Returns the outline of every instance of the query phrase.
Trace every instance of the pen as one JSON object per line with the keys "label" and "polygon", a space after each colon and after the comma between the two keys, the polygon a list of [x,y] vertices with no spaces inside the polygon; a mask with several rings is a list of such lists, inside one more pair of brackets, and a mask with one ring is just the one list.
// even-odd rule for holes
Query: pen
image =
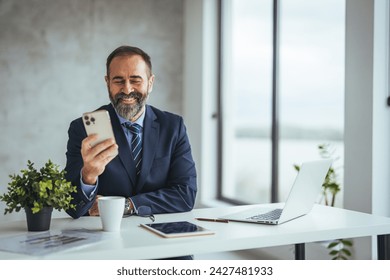
{"label": "pen", "polygon": [[210,218],[195,218],[196,220],[203,221],[218,222],[227,223],[230,222],[226,219],[220,219],[216,218],[218,219]]}

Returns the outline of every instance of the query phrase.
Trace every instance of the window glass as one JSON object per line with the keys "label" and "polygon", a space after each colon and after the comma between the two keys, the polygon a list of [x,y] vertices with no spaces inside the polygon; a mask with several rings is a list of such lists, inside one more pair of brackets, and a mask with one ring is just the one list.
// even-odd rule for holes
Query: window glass
{"label": "window glass", "polygon": [[[317,145],[330,144],[329,151],[333,153],[333,157],[338,158],[334,163],[338,176],[338,180],[342,183],[344,114],[344,85],[345,21],[345,0],[318,0],[314,1],[292,0],[282,0],[280,7],[280,46],[279,55],[280,59],[279,82],[280,105],[279,109],[280,115],[279,189],[280,201],[285,201],[296,173],[292,165],[300,164],[304,161],[321,158]],[[336,197],[341,198],[341,194]]]}
{"label": "window glass", "polygon": [[[279,8],[280,25],[279,74],[279,106],[280,132],[278,165],[279,169],[279,200],[284,202],[296,175],[294,164],[300,164],[304,161],[321,158],[317,145],[330,143],[334,158],[338,158],[335,163],[339,182],[342,182],[343,148],[344,82],[344,43],[345,21],[345,0],[318,0],[314,1],[292,0],[281,0]],[[271,139],[272,77],[272,16],[273,1],[243,0],[223,0],[222,5],[222,85],[221,89],[222,109],[222,197],[241,201],[245,203],[268,203],[271,198],[271,155],[272,143]]]}
{"label": "window glass", "polygon": [[223,27],[222,68],[223,132],[223,171],[222,183],[223,187],[222,195],[226,197],[254,203],[269,202],[270,198],[271,162],[271,147],[270,134],[271,120],[272,44],[272,1],[244,0],[221,1],[223,3]]}

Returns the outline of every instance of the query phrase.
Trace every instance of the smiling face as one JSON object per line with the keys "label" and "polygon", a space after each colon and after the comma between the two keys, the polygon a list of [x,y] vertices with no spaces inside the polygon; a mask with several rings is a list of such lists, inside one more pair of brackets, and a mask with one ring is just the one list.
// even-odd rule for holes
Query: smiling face
{"label": "smiling face", "polygon": [[107,76],[105,77],[110,99],[114,107],[120,116],[133,122],[142,114],[149,94],[152,91],[154,79],[154,75],[151,75],[150,70],[144,60],[140,55],[121,55],[113,58],[109,66],[109,70]]}

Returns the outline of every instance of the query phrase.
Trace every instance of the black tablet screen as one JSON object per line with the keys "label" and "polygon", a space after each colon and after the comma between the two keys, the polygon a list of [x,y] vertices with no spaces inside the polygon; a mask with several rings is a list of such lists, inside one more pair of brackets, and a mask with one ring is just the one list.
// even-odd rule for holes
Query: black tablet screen
{"label": "black tablet screen", "polygon": [[166,234],[186,233],[204,231],[205,229],[189,222],[185,221],[179,221],[179,222],[159,223],[148,224],[148,226]]}

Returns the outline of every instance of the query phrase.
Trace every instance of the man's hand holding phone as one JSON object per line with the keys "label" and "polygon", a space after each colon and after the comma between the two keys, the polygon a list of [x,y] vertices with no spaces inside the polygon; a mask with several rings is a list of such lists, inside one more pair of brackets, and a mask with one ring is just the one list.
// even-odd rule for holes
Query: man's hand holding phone
{"label": "man's hand holding phone", "polygon": [[81,152],[84,164],[82,170],[82,174],[83,182],[86,184],[92,185],[96,184],[97,177],[103,173],[107,164],[118,154],[118,146],[113,138],[107,139],[93,146],[92,145],[98,138],[98,134],[92,134],[84,139],[82,142]]}
{"label": "man's hand holding phone", "polygon": [[116,143],[108,111],[104,110],[100,110],[92,112],[84,113],[82,119],[88,136],[82,141],[81,152],[84,164],[82,170],[82,177],[85,184],[93,185],[96,184],[97,177],[103,173],[107,164],[118,155],[118,147]]}

